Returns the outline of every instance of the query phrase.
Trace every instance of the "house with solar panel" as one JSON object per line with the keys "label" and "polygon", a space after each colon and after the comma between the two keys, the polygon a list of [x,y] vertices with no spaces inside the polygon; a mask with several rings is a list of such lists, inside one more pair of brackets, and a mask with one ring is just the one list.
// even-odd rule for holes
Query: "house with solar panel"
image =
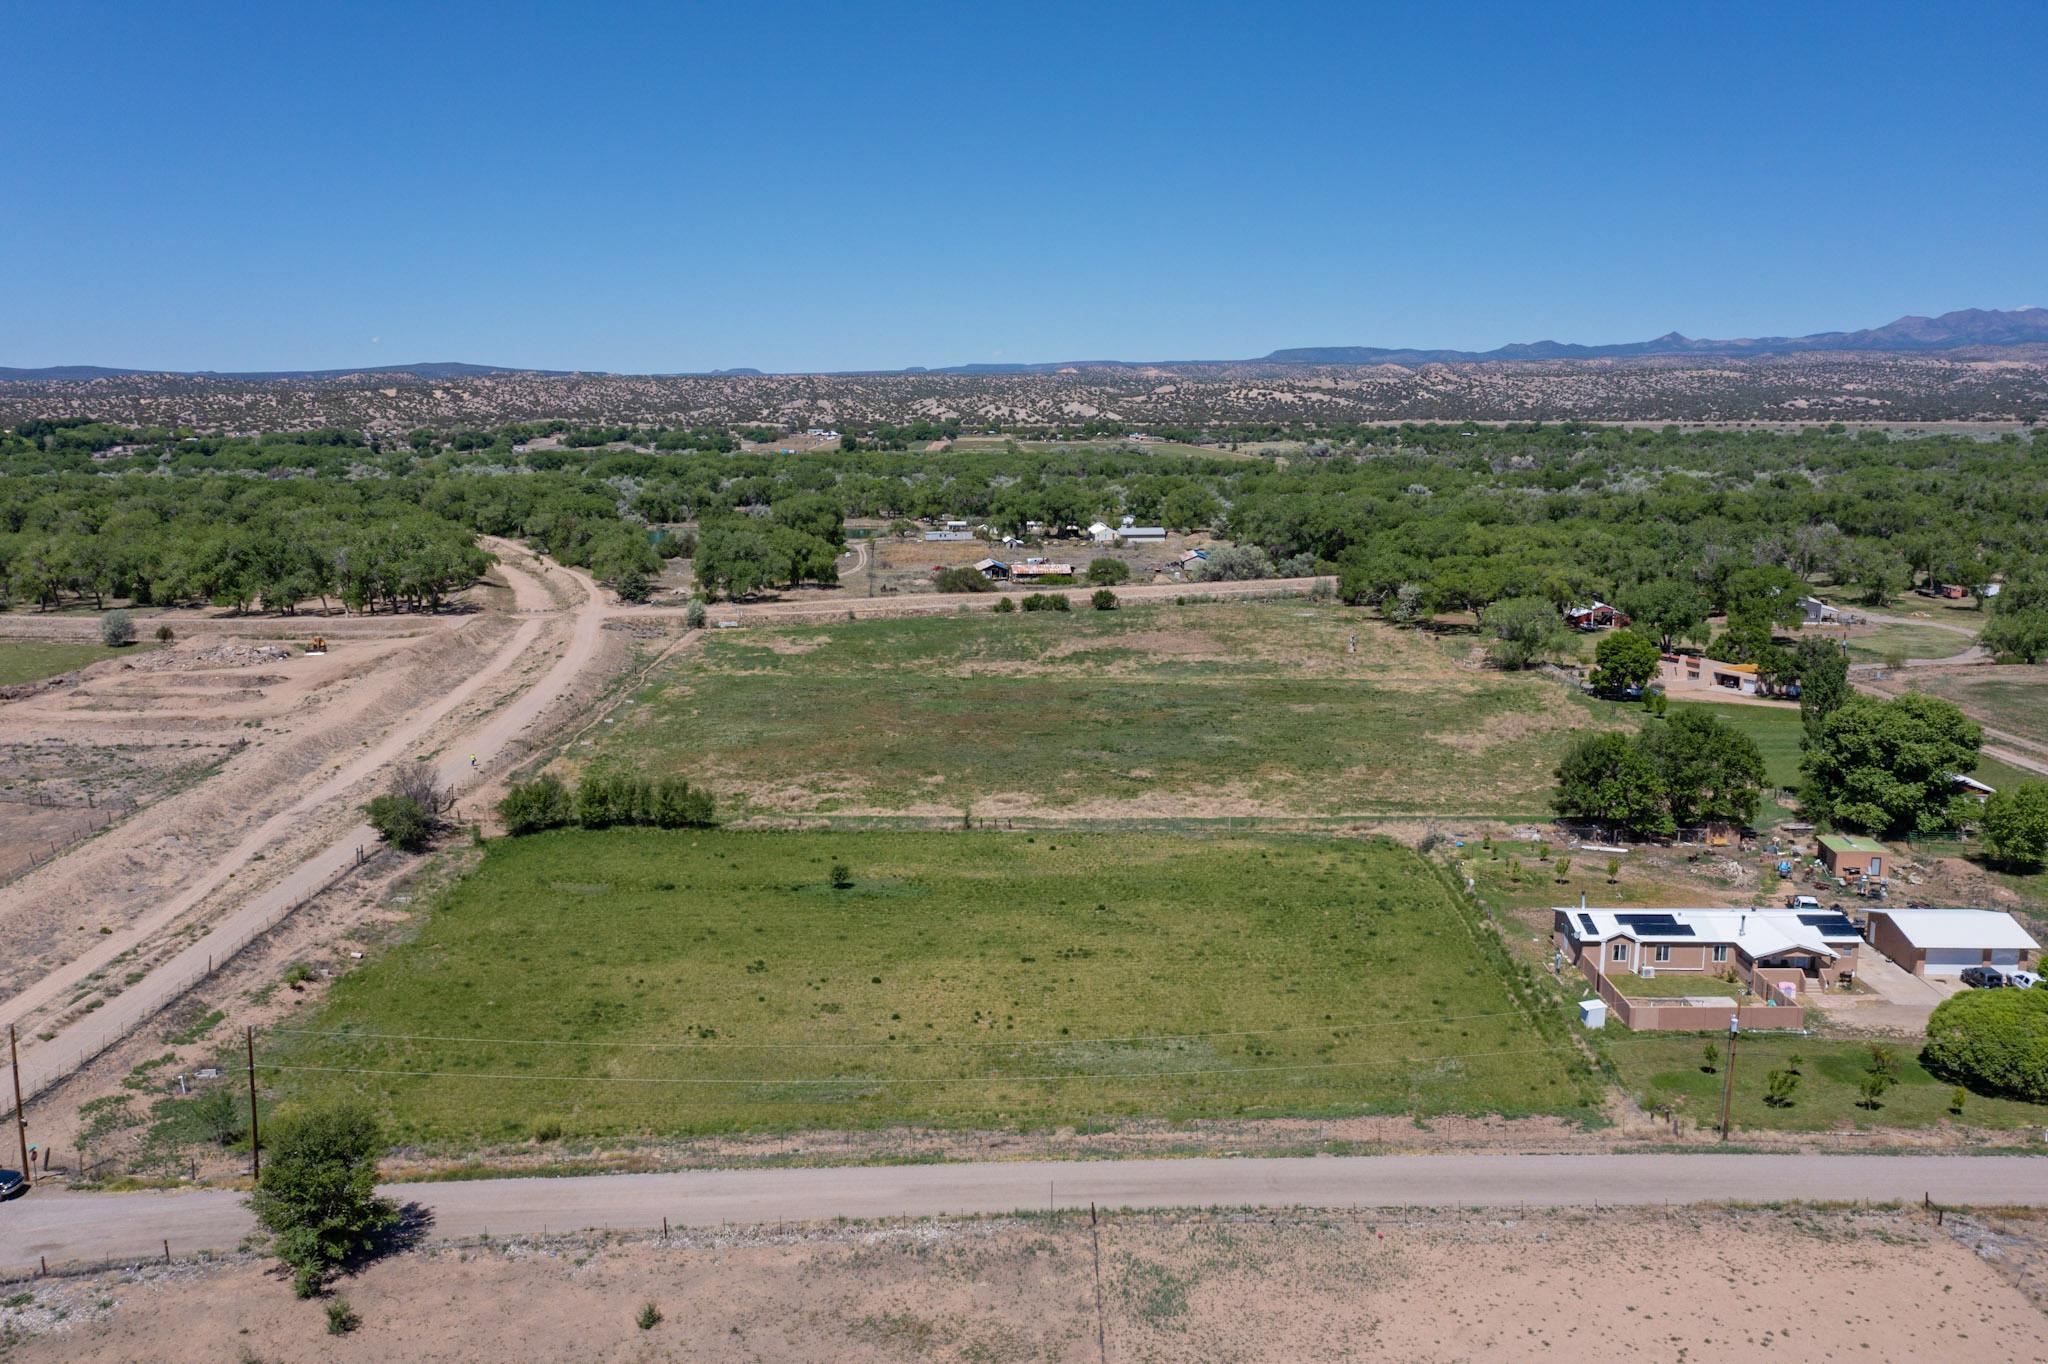
{"label": "house with solar panel", "polygon": [[1856,924],[1840,911],[1785,909],[1603,909],[1582,907],[1554,909],[1554,941],[1559,953],[1597,985],[1605,983],[1627,994],[1625,977],[1648,979],[1689,974],[1735,981],[1757,996],[1778,1003],[1793,1003],[1806,990],[1831,986],[1854,976],[1862,935]]}

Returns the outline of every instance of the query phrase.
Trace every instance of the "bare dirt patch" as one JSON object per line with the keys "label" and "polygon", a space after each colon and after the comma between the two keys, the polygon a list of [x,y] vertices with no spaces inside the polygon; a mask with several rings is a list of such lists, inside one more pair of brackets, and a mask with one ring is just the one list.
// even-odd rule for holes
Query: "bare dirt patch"
{"label": "bare dirt patch", "polygon": [[[632,1240],[610,1237],[536,1239],[411,1251],[374,1264],[337,1285],[362,1320],[350,1335],[327,1335],[323,1302],[298,1302],[265,1261],[240,1256],[215,1264],[158,1265],[27,1283],[1,1312],[20,1360],[577,1360],[1097,1360],[1512,1359],[1751,1361],[1761,1353],[1811,1359],[2033,1358],[2041,1321],[2016,1260],[2038,1252],[2038,1223],[2018,1220],[1935,1227],[1922,1212],[1697,1209],[1664,1212],[1144,1214],[777,1228]],[[660,1319],[637,1324],[650,1302]]]}

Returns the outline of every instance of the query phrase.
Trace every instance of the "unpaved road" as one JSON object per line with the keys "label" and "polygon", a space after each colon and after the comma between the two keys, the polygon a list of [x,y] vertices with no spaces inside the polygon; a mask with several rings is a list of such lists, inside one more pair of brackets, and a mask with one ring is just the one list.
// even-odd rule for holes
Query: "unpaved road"
{"label": "unpaved road", "polygon": [[[284,810],[260,824],[207,872],[133,925],[112,935],[8,1001],[8,1021],[22,1020],[74,990],[92,973],[169,926],[256,861],[265,848],[377,771],[413,753],[435,725],[515,668],[536,666],[530,655],[546,641],[556,606],[544,583],[525,565],[532,557],[520,546],[493,541],[521,614],[527,617],[510,641],[459,686],[413,716]],[[205,973],[211,963],[227,959],[257,933],[343,875],[378,838],[367,824],[357,823],[131,986],[106,1003],[58,1030],[52,1039],[23,1049],[20,1086],[31,1098],[148,1019]],[[562,568],[543,569],[580,596],[567,644],[551,667],[510,704],[486,713],[475,729],[448,744],[435,772],[443,788],[458,792],[480,781],[490,762],[570,686],[595,655],[606,611],[599,592],[587,576]],[[0,1066],[0,1093],[10,1093],[11,1067]]]}
{"label": "unpaved road", "polygon": [[[387,1185],[386,1194],[431,1211],[433,1238],[672,1226],[694,1227],[829,1220],[1000,1214],[1048,1208],[1349,1207],[1637,1206],[1707,1202],[1835,1201],[1908,1202],[1926,1195],[1949,1205],[2048,1205],[2048,1157],[1603,1154],[1599,1155],[1447,1155],[984,1163],[735,1170]],[[254,1226],[236,1192],[86,1194],[44,1189],[0,1208],[0,1272],[35,1266],[41,1256],[57,1264],[161,1255],[167,1240],[173,1254],[232,1249]]]}
{"label": "unpaved road", "polygon": [[[897,594],[876,597],[818,595],[754,603],[714,603],[709,609],[709,621],[734,620],[743,624],[808,623],[854,618],[881,618],[956,613],[965,610],[991,610],[999,599],[1018,600],[1019,591],[948,594],[935,593]],[[1169,601],[1177,597],[1244,598],[1309,595],[1319,583],[1335,589],[1335,578],[1306,577],[1202,583],[1125,584],[1112,589],[1120,602]],[[1064,595],[1075,607],[1087,607],[1097,585],[1033,588],[1046,595]],[[680,616],[687,607],[620,608],[614,613],[622,618]]]}

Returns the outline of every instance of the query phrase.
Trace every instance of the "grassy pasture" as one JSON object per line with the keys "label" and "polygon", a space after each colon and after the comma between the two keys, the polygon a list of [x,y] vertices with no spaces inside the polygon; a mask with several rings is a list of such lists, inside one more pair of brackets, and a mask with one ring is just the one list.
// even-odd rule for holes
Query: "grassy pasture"
{"label": "grassy pasture", "polygon": [[1435,813],[1537,818],[1546,812],[1550,773],[1574,729],[1610,722],[1555,682],[1464,668],[1429,637],[1397,631],[1341,606],[1290,601],[1132,606],[1122,610],[861,621],[716,633],[655,677],[614,725],[573,755],[650,772],[681,771],[718,789],[730,810],[823,813],[1005,814],[1182,819],[1228,816]]}
{"label": "grassy pasture", "polygon": [[[2023,1128],[2048,1121],[2048,1107],[2012,1100],[1968,1095],[1960,1119],[1948,1112],[1953,1085],[1931,1075],[1918,1062],[1915,1042],[1895,1043],[1899,1082],[1874,1110],[1862,1107],[1858,1083],[1870,1063],[1870,1043],[1749,1033],[1740,1043],[1732,1107],[1734,1126],[1753,1129],[1806,1130],[1928,1127],[1946,1121],[1979,1128]],[[1725,1066],[1727,1038],[1690,1035],[1623,1034],[1610,1039],[1606,1049],[1619,1070],[1624,1088],[1648,1108],[1676,1099],[1685,1118],[1704,1127],[1717,1123],[1725,1075],[1703,1070],[1703,1045],[1711,1040],[1720,1048]],[[1773,1107],[1765,1102],[1767,1073],[1792,1067],[1792,1056],[1799,1055],[1800,1082],[1788,1107]]]}
{"label": "grassy pasture", "polygon": [[1868,631],[1851,634],[1844,641],[1851,659],[1856,662],[1885,663],[1895,655],[1903,658],[1942,659],[1964,653],[1976,642],[1969,636],[1928,624],[1885,624]]}
{"label": "grassy pasture", "polygon": [[0,641],[0,687],[35,681],[60,675],[124,653],[132,654],[144,651],[148,646],[130,646],[127,650],[110,649],[97,642],[25,641]]}
{"label": "grassy pasture", "polygon": [[[447,1076],[274,1070],[283,1099],[361,1093],[385,1109],[404,1139],[454,1144],[558,1132],[568,1137],[921,1124],[1024,1127],[1142,1115],[1170,1117],[1351,1112],[1588,1112],[1597,1095],[1510,999],[1499,948],[1485,949],[1431,867],[1393,843],[1064,834],[613,831],[494,841],[474,873],[431,909],[416,939],[340,979],[313,1027],[342,1037],[270,1035],[269,1062]],[[830,884],[835,862],[850,868],[851,887]]]}
{"label": "grassy pasture", "polygon": [[1910,678],[1911,689],[1946,698],[1998,728],[2042,744],[2048,744],[2048,665],[2014,666],[1976,668],[1968,671]]}

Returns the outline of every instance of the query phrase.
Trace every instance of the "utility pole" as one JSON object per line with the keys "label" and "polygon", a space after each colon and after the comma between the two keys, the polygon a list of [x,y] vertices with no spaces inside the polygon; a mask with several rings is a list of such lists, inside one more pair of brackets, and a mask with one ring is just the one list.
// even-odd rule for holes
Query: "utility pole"
{"label": "utility pole", "polygon": [[247,1047],[250,1112],[250,1131],[252,1166],[252,1179],[260,1180],[260,1148],[256,1080],[253,1044],[253,1026],[246,1026],[245,1033]]}
{"label": "utility pole", "polygon": [[32,1188],[35,1179],[34,1170],[29,1158],[16,1038],[16,1027],[10,1023],[9,1030],[10,1062],[13,1079],[14,1098],[23,1177]]}
{"label": "utility pole", "polygon": [[1731,1013],[1729,1025],[1729,1043],[1721,1110],[1720,1139],[1724,1142],[1728,1140],[1737,1047],[1739,1036],[1739,1014]]}

